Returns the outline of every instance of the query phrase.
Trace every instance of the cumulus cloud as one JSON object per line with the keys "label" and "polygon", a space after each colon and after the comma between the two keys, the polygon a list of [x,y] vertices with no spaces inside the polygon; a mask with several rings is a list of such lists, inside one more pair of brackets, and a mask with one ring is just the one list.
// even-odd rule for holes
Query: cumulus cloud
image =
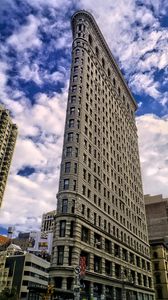
{"label": "cumulus cloud", "polygon": [[[19,129],[26,126],[26,129],[21,132],[18,138],[11,168],[11,172],[5,194],[2,208],[0,212],[0,216],[1,224],[7,225],[11,224],[15,224],[17,219],[16,230],[23,229],[31,230],[34,225],[34,229],[38,228],[41,218],[42,213],[56,208],[56,201],[55,194],[57,194],[59,173],[62,150],[62,144],[67,95],[67,88],[60,94],[56,94],[51,99],[44,94],[38,95],[37,104],[31,109],[26,108],[23,115],[19,114],[15,116]],[[33,167],[34,171],[30,176],[24,177],[17,172],[27,166]],[[32,224],[30,221],[30,216],[36,218],[36,224]],[[33,128],[27,131],[26,132],[28,123],[30,123]],[[28,138],[32,131],[33,139]],[[21,121],[18,116],[23,116]],[[39,131],[34,130],[38,127]]]}
{"label": "cumulus cloud", "polygon": [[[14,27],[1,44],[0,80],[0,90],[1,102],[11,111],[13,120],[18,124],[19,133],[9,179],[0,216],[1,223],[5,225],[12,225],[17,223],[17,229],[30,230],[39,226],[42,213],[55,208],[56,204],[55,194],[57,193],[58,185],[66,105],[68,94],[68,83],[70,64],[71,31],[70,26],[70,16],[77,8],[89,10],[93,14],[120,66],[124,71],[127,79],[134,93],[141,95],[146,95],[162,104],[166,110],[168,95],[165,89],[167,83],[166,76],[168,62],[167,43],[168,36],[166,29],[160,26],[160,15],[165,15],[166,1],[155,1],[147,0],[142,4],[133,0],[104,1],[103,6],[101,0],[94,1],[84,0],[75,1],[71,0],[25,0],[26,14],[23,22],[14,22]],[[167,141],[167,116],[161,118],[154,115],[145,115],[137,118],[140,141],[140,150],[145,193],[159,193],[168,194],[166,185],[168,157],[166,139]],[[28,167],[32,169],[32,174],[23,176],[21,171]],[[22,4],[18,7],[16,3],[11,7],[16,12],[23,9]],[[162,71],[164,80],[157,80],[157,71]],[[146,108],[142,97],[139,103],[139,107]],[[10,5],[7,0],[5,6]]]}
{"label": "cumulus cloud", "polygon": [[38,36],[38,27],[40,23],[39,22],[38,18],[37,18],[33,15],[29,15],[27,18],[27,24],[23,25],[11,35],[8,39],[7,43],[11,46],[19,51],[23,51],[29,48],[31,49],[34,48],[39,48],[41,45],[41,41]]}
{"label": "cumulus cloud", "polygon": [[137,117],[137,123],[139,138],[139,142],[141,162],[142,170],[144,189],[145,194],[163,194],[165,197],[168,196],[168,187],[167,183],[168,173],[168,116],[161,117],[151,114],[147,114],[143,116]]}

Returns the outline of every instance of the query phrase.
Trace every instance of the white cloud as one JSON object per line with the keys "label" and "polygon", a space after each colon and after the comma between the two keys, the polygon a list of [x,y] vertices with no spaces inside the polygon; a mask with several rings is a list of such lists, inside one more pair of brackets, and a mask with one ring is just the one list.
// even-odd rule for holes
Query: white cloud
{"label": "white cloud", "polygon": [[40,74],[39,66],[35,63],[31,65],[27,65],[23,64],[23,66],[20,70],[20,78],[25,80],[26,81],[30,81],[30,80],[34,81],[37,85],[41,85],[42,83],[42,79],[39,77],[41,77]]}
{"label": "white cloud", "polygon": [[[70,12],[72,5],[76,3],[71,0],[28,0],[28,4],[34,6],[38,12],[36,17],[32,14],[28,16],[26,24],[18,26],[8,39],[6,44],[1,46],[3,54],[3,60],[0,64],[0,74],[1,78],[0,85],[1,100],[12,112],[19,129],[19,134],[8,183],[4,199],[3,208],[0,213],[1,224],[12,225],[17,222],[17,228],[28,229],[38,227],[42,213],[55,208],[56,202],[55,196],[58,188],[59,172],[62,149],[62,142],[66,109],[66,102],[68,95],[68,78],[69,74],[66,69],[67,58],[59,58],[57,69],[42,65],[44,56],[42,50],[45,42],[40,39],[42,30],[50,38],[45,55],[53,54],[53,50],[66,50],[68,54],[71,42],[70,20],[65,19],[66,14]],[[102,4],[101,0],[94,1],[79,0],[77,6],[92,12],[108,43],[129,78],[133,91],[140,94],[145,93],[165,105],[168,99],[166,93],[160,94],[160,83],[155,80],[155,72],[159,70],[166,70],[167,60],[167,31],[160,27],[159,20],[157,16],[161,7],[159,1],[146,0],[148,5],[138,6],[134,0],[121,0],[115,1],[107,0]],[[137,118],[140,141],[140,147],[145,193],[162,193],[168,196],[168,189],[166,183],[168,172],[167,167],[168,163],[167,142],[168,122],[167,117],[161,119],[153,115],[145,115]],[[65,88],[59,93],[55,92],[49,93],[45,92],[36,94],[34,98],[35,103],[32,105],[30,100],[16,83],[19,78],[28,83],[32,81],[41,87],[44,83],[49,82],[55,84],[60,83],[65,84]],[[7,57],[8,50],[11,45],[16,52],[18,59],[17,64],[18,72],[15,79],[15,86],[12,91],[7,84],[9,77],[8,72],[12,65],[12,59]],[[26,178],[16,173],[26,166],[34,168],[34,172]],[[33,49],[39,49],[37,56],[34,60],[31,54]],[[43,13],[47,6],[50,15],[48,19]],[[145,107],[145,103],[140,102],[139,106]],[[148,6],[153,4],[154,12]]]}
{"label": "white cloud", "polygon": [[168,187],[167,183],[168,173],[168,116],[165,116],[163,119],[151,114],[143,115],[144,116],[137,117],[137,121],[139,140],[140,153],[144,188],[144,194],[163,194],[166,198],[168,195]]}
{"label": "white cloud", "polygon": [[138,92],[136,93],[140,93],[144,92],[154,98],[160,98],[160,92],[158,91],[159,83],[155,81],[152,74],[150,73],[146,73],[148,74],[137,74],[133,75],[131,79],[131,83],[130,84],[134,91]]}
{"label": "white cloud", "polygon": [[[23,107],[23,113],[21,114],[15,112],[15,119],[18,125],[20,133],[17,141],[9,178],[0,215],[1,224],[7,225],[12,225],[17,223],[16,229],[31,230],[34,225],[34,229],[38,227],[42,213],[56,208],[56,200],[55,196],[57,192],[58,187],[59,171],[62,152],[62,143],[65,118],[68,85],[66,87],[61,94],[56,94],[50,98],[45,94],[39,94],[37,98],[37,103],[33,106],[25,106],[24,102],[22,103]],[[17,172],[27,166],[34,168],[34,173],[27,177],[17,175]],[[29,216],[37,218],[37,223],[33,225],[30,219]],[[28,137],[30,135],[34,136],[32,140]]]}
{"label": "white cloud", "polygon": [[38,27],[40,24],[39,20],[33,15],[29,15],[27,18],[27,24],[25,25],[23,25],[8,38],[8,44],[10,45],[19,51],[24,51],[29,48],[29,49],[38,48],[43,44],[38,36]]}

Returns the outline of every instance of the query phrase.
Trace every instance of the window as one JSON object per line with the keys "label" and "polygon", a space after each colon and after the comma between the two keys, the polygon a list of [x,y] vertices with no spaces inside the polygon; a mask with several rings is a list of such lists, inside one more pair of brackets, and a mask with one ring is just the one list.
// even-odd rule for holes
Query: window
{"label": "window", "polygon": [[157,259],[158,258],[158,254],[155,250],[155,252],[153,252],[153,258]]}
{"label": "window", "polygon": [[158,287],[157,290],[158,299],[163,299],[163,295],[162,288],[160,287]]}
{"label": "window", "polygon": [[116,278],[120,278],[121,272],[121,266],[119,264],[115,264],[115,276]]}
{"label": "window", "polygon": [[78,157],[78,148],[75,148],[75,157]]}
{"label": "window", "polygon": [[62,277],[56,277],[55,282],[55,286],[56,288],[60,288],[61,290],[62,286]]}
{"label": "window", "polygon": [[77,174],[77,163],[74,163],[74,173]]}
{"label": "window", "polygon": [[128,254],[127,250],[123,248],[122,250],[122,254],[123,260],[128,261]]}
{"label": "window", "polygon": [[66,150],[66,157],[71,157],[72,155],[72,147],[67,147]]}
{"label": "window", "polygon": [[75,75],[73,77],[73,82],[77,81],[78,77],[79,76]]}
{"label": "window", "polygon": [[96,233],[94,233],[94,246],[99,249],[101,249],[102,245],[101,239],[101,235],[100,235]]}
{"label": "window", "polygon": [[69,246],[69,251],[68,262],[69,266],[71,266],[72,260],[72,256],[73,246]]}
{"label": "window", "polygon": [[111,262],[107,260],[105,260],[105,274],[109,276],[111,275]]}
{"label": "window", "polygon": [[73,132],[69,132],[67,136],[68,143],[69,142],[73,141]]}
{"label": "window", "polygon": [[74,221],[71,221],[70,226],[70,237],[73,237],[74,231]]}
{"label": "window", "polygon": [[75,66],[74,69],[74,73],[77,73],[78,71],[78,66]]}
{"label": "window", "polygon": [[101,216],[99,216],[99,227],[101,227]]}
{"label": "window", "polygon": [[73,128],[74,126],[74,119],[70,119],[69,122],[69,128]]}
{"label": "window", "polygon": [[140,257],[138,256],[136,256],[136,263],[139,268],[140,266]]}
{"label": "window", "polygon": [[71,107],[70,110],[70,114],[73,115],[75,114],[75,107]]}
{"label": "window", "polygon": [[97,215],[98,214],[94,213],[94,224],[96,227],[97,223]]}
{"label": "window", "polygon": [[82,210],[81,212],[84,216],[85,212],[85,206],[86,205],[82,204]]}
{"label": "window", "polygon": [[66,227],[66,222],[67,221],[63,220],[61,221],[60,222],[60,232],[59,236],[61,237],[65,237]]}
{"label": "window", "polygon": [[94,272],[101,273],[101,257],[99,257],[95,255],[94,258]]}
{"label": "window", "polygon": [[103,57],[102,59],[102,63],[103,69],[105,66],[105,61]]}
{"label": "window", "polygon": [[79,61],[79,57],[76,57],[75,59],[75,63],[78,63]]}
{"label": "window", "polygon": [[65,165],[65,173],[70,173],[71,163],[70,162],[66,162]]}
{"label": "window", "polygon": [[107,222],[108,221],[104,220],[104,230],[108,229],[107,228]]}
{"label": "window", "polygon": [[69,188],[69,179],[64,179],[64,184],[63,188],[64,190],[68,190]]}
{"label": "window", "polygon": [[63,265],[64,255],[64,246],[58,246],[57,249],[58,256],[57,257],[57,265]]}
{"label": "window", "polygon": [[107,239],[105,239],[105,250],[107,253],[111,253],[111,241]]}
{"label": "window", "polygon": [[86,186],[84,184],[82,187],[82,193],[85,197],[86,193]]}
{"label": "window", "polygon": [[71,96],[71,103],[75,103],[76,101],[76,96]]}
{"label": "window", "polygon": [[62,202],[62,213],[67,213],[68,209],[68,199],[63,199]]}
{"label": "window", "polygon": [[155,273],[156,283],[156,284],[160,284],[161,283],[160,274],[158,272],[156,275]]}
{"label": "window", "polygon": [[68,277],[67,280],[67,290],[72,290],[73,281],[74,279],[70,277]]}
{"label": "window", "polygon": [[77,88],[76,84],[75,86],[74,84],[72,87],[72,92],[76,92]]}
{"label": "window", "polygon": [[97,46],[96,47],[95,49],[97,58],[99,57],[99,50]]}
{"label": "window", "polygon": [[89,229],[83,226],[82,225],[81,239],[83,242],[88,243],[89,243]]}
{"label": "window", "polygon": [[92,37],[89,33],[88,40],[90,45],[92,45]]}
{"label": "window", "polygon": [[74,213],[75,211],[75,200],[72,200],[71,212]]}
{"label": "window", "polygon": [[116,244],[114,246],[114,254],[116,257],[120,257],[120,246]]}
{"label": "window", "polygon": [[73,189],[75,192],[76,188],[76,180],[73,180]]}

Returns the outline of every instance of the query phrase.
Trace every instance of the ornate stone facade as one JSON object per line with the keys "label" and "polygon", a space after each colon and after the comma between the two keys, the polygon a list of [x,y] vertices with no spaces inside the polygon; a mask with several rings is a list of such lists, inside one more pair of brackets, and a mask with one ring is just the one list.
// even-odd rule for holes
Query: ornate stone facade
{"label": "ornate stone facade", "polygon": [[78,287],[79,281],[73,270],[79,265],[80,256],[85,257],[86,263],[86,273],[82,281],[80,292],[80,297],[103,299],[146,299],[150,300],[154,299],[153,286],[151,271],[150,255],[147,232],[140,168],[137,133],[134,114],[137,106],[107,45],[94,19],[90,13],[83,11],[73,14],[72,21],[73,42],[72,49],[72,61],[64,140],[57,208],[53,247],[53,251],[50,275],[57,291],[66,297],[66,292]]}

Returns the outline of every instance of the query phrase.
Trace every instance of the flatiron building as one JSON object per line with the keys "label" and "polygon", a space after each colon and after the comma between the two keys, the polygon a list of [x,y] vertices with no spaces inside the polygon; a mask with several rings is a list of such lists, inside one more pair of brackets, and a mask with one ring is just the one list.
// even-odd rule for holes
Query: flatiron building
{"label": "flatiron building", "polygon": [[56,295],[61,295],[66,299],[73,299],[73,293],[82,299],[113,299],[117,300],[126,299],[152,300],[154,297],[149,247],[139,159],[137,131],[134,114],[137,109],[137,105],[121,73],[101,32],[92,15],[85,11],[78,11],[72,17],[72,31],[73,35],[71,71],[61,167],[54,235],[52,259],[50,274]]}
{"label": "flatiron building", "polygon": [[1,106],[0,107],[0,208],[1,206],[3,197],[7,181],[9,171],[11,163],[15,145],[16,140],[17,136],[17,127],[12,121],[8,110]]}

